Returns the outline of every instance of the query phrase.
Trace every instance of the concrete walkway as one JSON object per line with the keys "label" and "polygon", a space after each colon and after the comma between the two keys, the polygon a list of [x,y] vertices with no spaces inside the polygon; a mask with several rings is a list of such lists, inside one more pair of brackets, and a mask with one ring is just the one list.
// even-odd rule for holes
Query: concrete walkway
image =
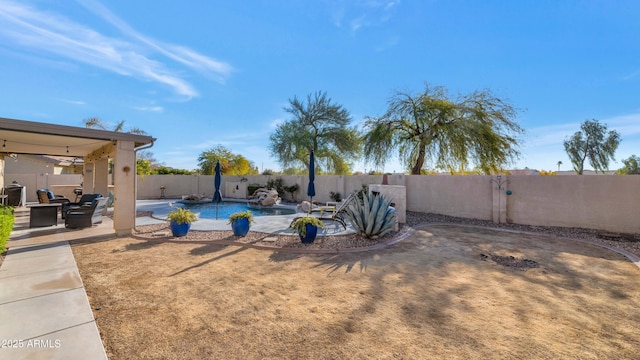
{"label": "concrete walkway", "polygon": [[8,245],[9,249],[0,270],[0,359],[107,359],[106,355],[69,242],[104,237],[114,237],[113,224],[110,219],[106,219],[100,226],[82,230],[65,230],[63,224],[38,230],[17,230],[12,233]]}

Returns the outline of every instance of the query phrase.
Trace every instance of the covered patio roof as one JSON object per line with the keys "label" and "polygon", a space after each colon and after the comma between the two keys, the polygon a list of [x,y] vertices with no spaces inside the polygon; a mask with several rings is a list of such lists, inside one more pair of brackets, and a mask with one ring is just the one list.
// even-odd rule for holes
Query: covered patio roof
{"label": "covered patio roof", "polygon": [[[85,161],[84,167],[83,184],[87,191],[94,191],[101,194],[106,194],[109,174],[108,165],[108,158],[113,156],[114,166],[112,176],[114,184],[114,228],[117,235],[129,234],[135,225],[136,173],[136,151],[152,147],[155,139],[150,136],[52,124],[4,118],[0,118],[0,187],[4,187],[4,157],[11,154],[26,154],[49,155],[82,157]],[[133,176],[128,176],[133,168]]]}
{"label": "covered patio roof", "polygon": [[136,148],[152,143],[155,139],[150,136],[86,128],[27,121],[4,118],[0,118],[0,153],[53,155],[85,157],[97,150],[118,140],[133,141]]}

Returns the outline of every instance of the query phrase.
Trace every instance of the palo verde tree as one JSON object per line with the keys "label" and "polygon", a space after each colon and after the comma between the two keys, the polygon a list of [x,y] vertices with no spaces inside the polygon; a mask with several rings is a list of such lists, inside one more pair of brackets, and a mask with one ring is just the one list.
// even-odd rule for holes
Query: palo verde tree
{"label": "palo verde tree", "polygon": [[631,155],[629,158],[621,160],[624,165],[624,167],[618,170],[617,173],[623,175],[640,175],[640,157],[639,157],[635,155]]}
{"label": "palo verde tree", "polygon": [[235,154],[225,147],[221,145],[215,147],[201,153],[198,158],[201,173],[205,175],[211,175],[215,174],[215,167],[217,162],[220,161],[221,169],[223,175],[244,175],[257,174],[258,171],[254,164],[243,156],[239,154]]}
{"label": "palo verde tree", "polygon": [[326,93],[317,92],[308,95],[306,103],[294,97],[284,110],[292,115],[292,119],[280,124],[270,138],[270,152],[284,168],[309,168],[309,153],[314,150],[316,166],[318,170],[329,173],[346,174],[350,172],[351,162],[359,156],[361,149],[361,142],[358,132],[355,127],[348,126],[351,120],[348,110],[340,105],[333,103]]}
{"label": "palo verde tree", "polygon": [[564,141],[564,147],[573,165],[574,170],[579,175],[583,174],[585,161],[589,159],[589,164],[593,167],[596,172],[603,172],[608,170],[609,161],[615,161],[614,156],[620,142],[621,138],[620,134],[615,130],[607,131],[607,125],[601,123],[595,119],[590,120],[586,120],[580,125],[581,130],[576,132],[572,137]]}
{"label": "palo verde tree", "polygon": [[459,95],[455,98],[450,97],[445,87],[426,84],[424,92],[416,95],[398,91],[389,101],[387,112],[380,117],[367,119],[365,123],[364,147],[365,161],[382,165],[397,151],[401,160],[413,174],[418,175],[426,166],[448,171],[463,171],[471,167],[470,163],[484,173],[496,172],[519,156],[517,136],[525,131],[514,121],[518,111],[507,101],[494,96],[489,90],[476,91],[466,95]]}

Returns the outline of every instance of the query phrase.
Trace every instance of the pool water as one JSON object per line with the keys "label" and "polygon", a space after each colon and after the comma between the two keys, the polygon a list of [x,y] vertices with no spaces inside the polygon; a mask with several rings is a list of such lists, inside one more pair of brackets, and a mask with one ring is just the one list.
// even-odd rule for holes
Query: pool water
{"label": "pool water", "polygon": [[[217,219],[228,219],[231,214],[242,211],[250,210],[254,216],[285,215],[294,214],[296,211],[292,209],[279,207],[251,207],[245,203],[229,202],[223,202],[218,205],[218,215]],[[216,203],[209,202],[205,203],[190,204],[184,203],[181,205],[187,209],[199,214],[199,218],[204,219],[216,219]]]}

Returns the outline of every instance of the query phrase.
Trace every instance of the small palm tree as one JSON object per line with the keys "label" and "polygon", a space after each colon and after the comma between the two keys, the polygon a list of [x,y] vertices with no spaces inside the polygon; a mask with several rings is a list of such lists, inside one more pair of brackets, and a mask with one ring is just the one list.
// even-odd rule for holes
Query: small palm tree
{"label": "small palm tree", "polygon": [[557,163],[558,169],[559,172],[560,170],[560,166],[564,163],[562,161],[558,161]]}
{"label": "small palm tree", "polygon": [[[113,127],[109,124],[105,123],[104,121],[97,117],[92,117],[83,120],[86,128],[93,128],[110,131],[119,132],[125,132],[124,127],[125,121],[123,120],[119,122]],[[127,133],[141,135],[148,135],[145,131],[135,127],[133,127],[126,131]]]}
{"label": "small palm tree", "polygon": [[[141,135],[148,135],[145,131],[135,127],[131,128],[125,132],[124,129],[125,120],[118,122],[114,127],[97,117],[92,117],[82,120],[86,128],[90,128],[103,130],[117,132],[124,132],[132,134]],[[153,158],[153,153],[149,151],[144,151],[138,154],[142,157],[140,158],[146,157],[150,164],[156,161]],[[149,171],[145,171],[144,166],[144,162],[140,163],[137,158],[136,174],[142,174],[149,173]],[[113,162],[110,158],[109,163],[110,170],[109,171],[112,175],[112,181],[114,176],[113,171]]]}

